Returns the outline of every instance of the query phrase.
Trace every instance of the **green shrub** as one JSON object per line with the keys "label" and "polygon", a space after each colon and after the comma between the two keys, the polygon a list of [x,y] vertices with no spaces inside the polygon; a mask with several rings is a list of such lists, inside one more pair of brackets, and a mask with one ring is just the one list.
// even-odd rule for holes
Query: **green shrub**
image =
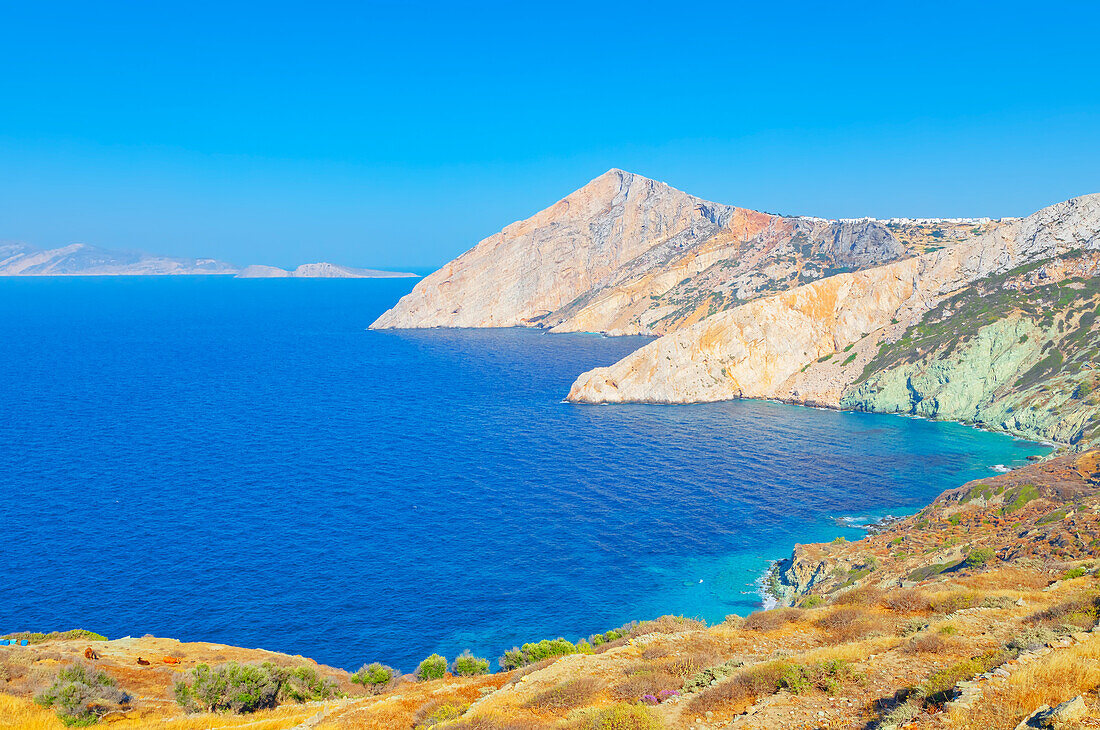
{"label": "green shrub", "polygon": [[456,658],[452,666],[452,673],[457,676],[470,676],[487,674],[489,670],[489,660],[482,658],[473,656],[469,651],[466,651]]}
{"label": "green shrub", "polygon": [[[593,653],[592,645],[583,640],[575,644],[562,638],[551,640],[544,640],[534,643],[525,643],[519,648],[514,648],[506,652],[499,660],[502,668],[507,672],[545,659],[580,653]],[[609,632],[604,635],[608,642],[615,640],[606,637],[617,632]],[[614,638],[622,638],[620,634]]]}
{"label": "green shrub", "polygon": [[60,720],[67,726],[86,726],[94,724],[107,712],[127,706],[131,696],[118,688],[115,682],[107,674],[81,662],[76,662],[71,666],[61,669],[50,686],[34,699],[41,706],[55,709]]}
{"label": "green shrub", "polygon": [[993,549],[989,548],[978,548],[971,551],[966,558],[966,565],[971,568],[975,568],[983,566],[996,556]]}
{"label": "green shrub", "polygon": [[303,666],[292,668],[280,667],[268,662],[261,664],[239,664],[232,662],[213,668],[202,663],[193,669],[191,684],[179,680],[174,687],[175,701],[187,712],[230,712],[242,714],[275,707],[287,700],[299,702],[328,699],[337,695],[335,683],[318,675],[315,669]]}
{"label": "green shrub", "polygon": [[1087,569],[1080,566],[1070,570],[1063,574],[1062,579],[1064,580],[1068,580],[1081,577],[1087,574]]}
{"label": "green shrub", "polygon": [[379,693],[387,687],[397,678],[394,669],[381,663],[375,662],[363,666],[358,671],[351,675],[351,681]]}
{"label": "green shrub", "polygon": [[448,664],[446,658],[438,654],[432,654],[420,663],[415,672],[416,679],[423,681],[443,678],[447,672]]}

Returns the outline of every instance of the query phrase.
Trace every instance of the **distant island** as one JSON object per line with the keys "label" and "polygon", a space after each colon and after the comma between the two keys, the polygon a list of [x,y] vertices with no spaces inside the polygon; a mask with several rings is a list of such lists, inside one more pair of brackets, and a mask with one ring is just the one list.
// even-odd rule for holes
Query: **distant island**
{"label": "distant island", "polygon": [[415,278],[420,276],[414,273],[355,268],[338,265],[326,262],[303,264],[292,271],[273,266],[261,265],[249,265],[236,274],[236,278]]}
{"label": "distant island", "polygon": [[41,249],[24,243],[0,242],[0,276],[107,276],[170,275],[234,275],[238,278],[409,278],[419,276],[415,273],[353,268],[325,262],[304,264],[291,271],[272,266],[253,265],[242,268],[229,263],[211,258],[187,258],[160,256],[148,253],[111,250],[80,243],[75,243],[52,249]]}

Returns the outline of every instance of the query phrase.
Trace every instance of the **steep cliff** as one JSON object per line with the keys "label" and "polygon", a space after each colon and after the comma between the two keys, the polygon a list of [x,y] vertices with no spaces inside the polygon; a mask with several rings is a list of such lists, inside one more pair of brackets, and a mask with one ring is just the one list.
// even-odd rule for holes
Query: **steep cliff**
{"label": "steep cliff", "polygon": [[910,251],[883,223],[870,220],[840,221],[778,216],[705,201],[662,183],[619,170],[611,170],[532,218],[508,226],[420,282],[415,289],[371,326],[384,328],[541,326],[556,331],[599,331],[615,334],[664,333],[766,294],[784,290],[843,271],[873,266],[908,256]]}
{"label": "steep cliff", "polygon": [[[654,341],[611,367],[594,369],[576,379],[568,398],[576,402],[700,402],[742,397],[769,397],[799,402],[883,410],[913,410],[927,398],[919,391],[910,398],[911,373],[899,371],[864,384],[857,395],[847,396],[852,386],[888,366],[879,349],[899,342],[904,350],[907,330],[920,324],[935,307],[975,282],[1001,275],[970,295],[974,309],[982,308],[985,295],[1008,281],[1003,275],[1018,267],[1074,252],[1100,250],[1100,196],[1092,195],[1060,203],[951,247],[864,271],[837,275],[725,311]],[[1034,367],[1035,343],[1019,342],[1029,325],[1012,319],[1016,310],[1007,304],[993,317],[960,316],[950,327],[972,330],[973,336],[957,355],[965,362],[949,373],[940,365],[925,367],[923,377],[936,384],[951,408],[937,407],[935,416],[974,420],[977,402],[990,400],[974,382],[977,377],[995,390],[1023,366]],[[1081,315],[1092,290],[1087,286],[1065,306],[1060,328],[1093,333],[1095,321]],[[1008,419],[1017,424],[1027,417],[1019,413]],[[942,380],[957,383],[948,389]],[[1015,345],[1005,342],[1015,336]]]}

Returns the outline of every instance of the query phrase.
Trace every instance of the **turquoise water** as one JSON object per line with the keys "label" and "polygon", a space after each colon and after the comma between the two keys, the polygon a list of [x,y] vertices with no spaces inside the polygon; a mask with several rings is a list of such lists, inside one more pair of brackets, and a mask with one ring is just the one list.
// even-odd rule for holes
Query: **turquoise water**
{"label": "turquoise water", "polygon": [[213,278],[0,279],[0,510],[4,526],[0,631],[89,628],[111,636],[152,634],[282,650],[351,669],[376,659],[409,671],[429,652],[452,656],[466,648],[493,658],[517,643],[560,635],[572,639],[637,619],[672,613],[716,620],[760,606],[754,583],[772,560],[789,554],[793,544],[862,534],[836,520],[913,512],[943,490],[1045,450],[1035,445],[961,426],[888,416],[832,412],[752,401],[690,406],[581,406],[561,402],[577,373],[613,362],[647,341],[523,330],[371,332],[365,326],[413,285],[407,280],[240,280]]}

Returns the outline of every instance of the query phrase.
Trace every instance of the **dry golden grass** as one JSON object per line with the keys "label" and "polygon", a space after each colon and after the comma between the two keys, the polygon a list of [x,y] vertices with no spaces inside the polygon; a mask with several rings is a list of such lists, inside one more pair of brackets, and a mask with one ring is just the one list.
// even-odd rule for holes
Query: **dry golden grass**
{"label": "dry golden grass", "polygon": [[[135,711],[124,719],[119,719],[102,726],[122,730],[137,730],[154,726],[166,730],[214,730],[247,726],[249,730],[283,730],[294,727],[318,711],[318,707],[285,706],[277,709],[242,716],[201,714],[188,716],[169,710],[155,710]],[[36,705],[33,701],[0,693],[0,728],[26,730],[65,730],[65,725],[58,719],[53,711]]]}
{"label": "dry golden grass", "polygon": [[560,712],[574,709],[589,704],[598,693],[603,689],[604,683],[595,677],[577,677],[560,683],[537,694],[528,701],[527,706],[540,712]]}
{"label": "dry golden grass", "polygon": [[1002,685],[991,684],[986,686],[980,706],[965,712],[953,711],[950,716],[951,727],[969,730],[997,730],[1001,728],[1014,728],[1026,716],[1043,704],[1054,706],[1077,695],[1093,691],[1100,686],[1100,638],[1093,637],[1085,643],[1055,651],[1033,663],[1017,669]]}
{"label": "dry golden grass", "polygon": [[57,718],[53,712],[40,707],[29,701],[9,695],[0,694],[0,728],[17,728],[29,730],[64,730],[65,726]]}
{"label": "dry golden grass", "polygon": [[792,608],[777,608],[758,612],[748,615],[741,627],[746,630],[762,632],[770,632],[783,627],[788,624],[800,621],[806,612],[802,609]]}

